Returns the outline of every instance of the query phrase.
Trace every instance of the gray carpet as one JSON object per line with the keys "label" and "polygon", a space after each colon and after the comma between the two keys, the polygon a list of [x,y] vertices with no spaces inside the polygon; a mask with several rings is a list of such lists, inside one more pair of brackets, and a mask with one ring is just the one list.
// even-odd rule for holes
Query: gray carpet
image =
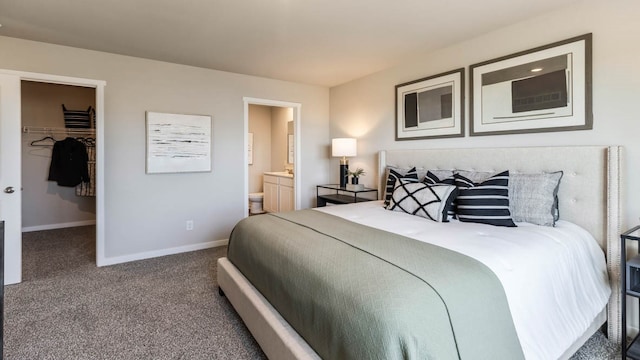
{"label": "gray carpet", "polygon": [[225,247],[100,268],[95,267],[94,226],[78,228],[27,233],[23,235],[24,283],[5,287],[5,359],[265,359],[263,354],[227,300],[219,296],[214,280],[216,276],[215,260],[226,253]]}
{"label": "gray carpet", "polygon": [[[5,336],[4,343],[5,359],[240,359],[265,359],[264,355],[227,300],[217,294],[215,260],[226,253],[226,248],[218,248],[100,268],[95,267],[95,227],[85,227],[25,233],[23,237],[23,283],[5,287]],[[616,359],[617,349],[600,333],[596,333],[572,359],[577,360]]]}

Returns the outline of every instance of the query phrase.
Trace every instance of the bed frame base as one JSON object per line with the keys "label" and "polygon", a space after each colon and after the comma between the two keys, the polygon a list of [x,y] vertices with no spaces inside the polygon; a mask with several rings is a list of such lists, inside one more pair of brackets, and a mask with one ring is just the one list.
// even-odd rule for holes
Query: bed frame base
{"label": "bed frame base", "polygon": [[292,359],[317,360],[321,359],[299,334],[293,329],[260,293],[227,258],[218,258],[217,266],[218,276],[217,276],[219,288],[229,300],[268,358],[287,360]]}

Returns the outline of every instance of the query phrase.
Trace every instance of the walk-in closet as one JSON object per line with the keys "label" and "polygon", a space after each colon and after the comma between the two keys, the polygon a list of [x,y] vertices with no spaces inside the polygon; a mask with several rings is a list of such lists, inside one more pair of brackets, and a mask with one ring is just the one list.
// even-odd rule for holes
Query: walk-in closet
{"label": "walk-in closet", "polygon": [[[55,243],[64,232],[57,230],[89,226],[93,229],[96,222],[96,196],[95,185],[96,153],[95,112],[96,92],[95,88],[41,82],[21,81],[22,147],[21,163],[22,171],[22,222],[23,240],[36,236],[38,241]],[[82,230],[81,233],[93,238],[89,242],[95,247],[95,230]],[[25,280],[29,280],[28,267],[25,267]],[[95,257],[91,260],[95,263]]]}

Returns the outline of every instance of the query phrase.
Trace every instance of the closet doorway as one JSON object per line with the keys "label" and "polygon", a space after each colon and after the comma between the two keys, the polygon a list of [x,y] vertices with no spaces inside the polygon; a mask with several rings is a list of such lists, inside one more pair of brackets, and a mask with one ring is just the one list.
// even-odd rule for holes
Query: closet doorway
{"label": "closet doorway", "polygon": [[[0,218],[6,221],[5,244],[5,284],[22,282],[22,231],[46,230],[95,223],[96,263],[99,267],[104,260],[104,193],[103,176],[104,163],[103,127],[104,111],[104,81],[0,69],[0,155],[0,187],[5,190],[0,194]],[[95,165],[94,188],[85,192],[94,191],[96,197],[87,197],[81,196],[83,200],[70,205],[72,193],[75,197],[76,188],[59,190],[53,187],[57,182],[47,182],[49,165],[36,169],[31,165],[51,162],[47,155],[46,141],[55,144],[47,136],[57,140],[64,140],[68,137],[81,138],[88,144],[93,143],[95,151]],[[63,116],[62,123],[46,125],[40,121],[48,116],[41,114],[47,106],[35,106],[34,98],[47,92],[43,90],[52,86],[62,86],[70,92],[77,90],[89,90],[90,101],[95,109],[95,122],[91,125],[94,129],[92,134],[66,131]],[[52,217],[32,207],[45,205],[62,199],[65,203],[59,202],[51,208],[47,208],[45,212],[63,213],[62,217]],[[39,202],[38,195],[29,192],[39,186],[45,192]],[[79,213],[80,217],[70,215],[72,209]],[[32,185],[32,181],[41,181],[38,186]],[[62,103],[58,104],[60,115],[62,112]],[[40,142],[41,147],[32,146],[32,141],[35,146]],[[67,105],[67,109],[74,109]],[[43,180],[43,171],[46,176]]]}
{"label": "closet doorway", "polygon": [[[95,88],[28,81],[22,80],[21,85],[22,164],[22,232],[43,231],[55,229],[92,225],[96,223],[95,175],[95,125],[93,116],[95,107]],[[70,167],[56,161],[63,156],[77,157],[86,154],[86,159],[81,159]],[[54,145],[56,145],[56,155],[54,159]]]}

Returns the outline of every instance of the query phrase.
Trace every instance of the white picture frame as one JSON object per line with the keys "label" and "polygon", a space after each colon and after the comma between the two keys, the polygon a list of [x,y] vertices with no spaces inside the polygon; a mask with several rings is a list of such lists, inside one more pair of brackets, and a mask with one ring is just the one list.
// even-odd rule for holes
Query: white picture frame
{"label": "white picture frame", "polygon": [[212,168],[211,154],[212,138],[212,117],[207,115],[195,115],[165,113],[146,111],[146,174],[202,172],[210,172]]}

